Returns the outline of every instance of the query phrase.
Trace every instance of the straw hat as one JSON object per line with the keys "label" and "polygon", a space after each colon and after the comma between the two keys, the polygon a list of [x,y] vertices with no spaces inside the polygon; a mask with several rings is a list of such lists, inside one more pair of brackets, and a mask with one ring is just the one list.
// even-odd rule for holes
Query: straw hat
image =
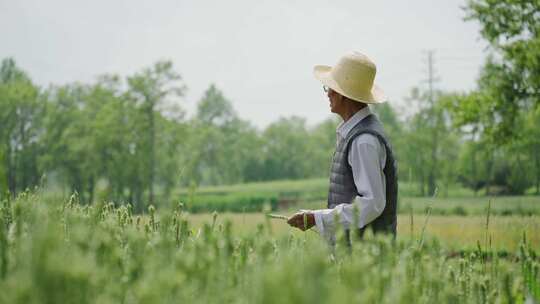
{"label": "straw hat", "polygon": [[355,101],[372,104],[385,102],[386,98],[382,90],[374,84],[374,80],[376,73],[376,65],[365,55],[358,52],[351,52],[342,57],[334,67],[321,65],[314,66],[314,74],[317,79],[333,90]]}

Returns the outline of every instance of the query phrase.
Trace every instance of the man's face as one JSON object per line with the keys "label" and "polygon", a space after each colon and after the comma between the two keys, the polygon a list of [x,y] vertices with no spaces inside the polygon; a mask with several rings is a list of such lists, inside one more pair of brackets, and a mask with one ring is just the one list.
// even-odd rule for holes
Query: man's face
{"label": "man's face", "polygon": [[331,112],[338,114],[342,111],[344,105],[342,96],[338,93],[330,88],[325,88],[325,90],[327,94],[328,100],[329,98]]}

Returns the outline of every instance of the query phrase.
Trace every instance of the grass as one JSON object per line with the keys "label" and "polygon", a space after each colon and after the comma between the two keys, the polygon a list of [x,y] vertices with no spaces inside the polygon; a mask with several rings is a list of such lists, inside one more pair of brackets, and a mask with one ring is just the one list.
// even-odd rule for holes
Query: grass
{"label": "grass", "polygon": [[327,196],[327,192],[326,179],[307,179],[305,180],[288,180],[242,184],[226,186],[219,186],[185,189],[176,194],[179,200],[185,203],[188,209],[192,212],[225,211],[241,212],[242,211],[262,211],[267,204],[271,209],[276,210],[279,206],[286,202],[294,202],[299,201],[306,202],[320,200]]}
{"label": "grass", "polygon": [[[174,196],[185,203],[191,212],[206,212],[219,211],[246,212],[261,211],[268,205],[272,210],[317,209],[324,207],[327,194],[328,181],[324,179],[305,179],[307,180],[279,181],[241,184],[226,186],[202,187],[198,189],[185,189]],[[497,197],[475,196],[472,191],[452,184],[448,191],[449,197],[440,196],[435,198],[418,197],[414,196],[417,186],[409,183],[400,183],[399,206],[398,212],[404,214],[410,213],[411,207],[414,214],[424,214],[428,206],[431,206],[433,215],[481,215],[485,214],[488,201],[492,200],[492,214],[505,216],[518,215],[524,216],[531,215],[540,215],[540,196],[505,196]]]}
{"label": "grass", "polygon": [[[259,213],[187,214],[177,207],[171,210],[149,208],[146,216],[133,215],[128,205],[116,208],[113,204],[79,205],[75,197],[66,201],[45,201],[40,194],[25,193],[13,201],[0,202],[0,303],[281,303],[346,303],[355,302],[378,303],[520,303],[540,300],[540,261],[538,257],[538,217],[492,217],[487,232],[493,236],[492,246],[483,246],[486,217],[431,216],[425,228],[426,235],[420,235],[425,218],[413,215],[415,227],[410,230],[408,216],[399,216],[398,240],[368,235],[363,241],[353,240],[351,247],[345,246],[342,231],[338,232],[338,241],[336,247],[329,247],[315,233],[292,230],[282,221],[270,221]],[[510,253],[506,256],[498,253],[502,247]],[[480,246],[472,246],[475,239]],[[421,247],[419,239],[425,239]]]}
{"label": "grass", "polygon": [[422,212],[430,205],[433,209],[433,213],[443,215],[447,214],[462,215],[482,215],[486,214],[488,203],[491,200],[491,214],[498,215],[540,215],[540,196],[510,196],[488,197],[476,197],[471,197],[434,198],[410,197],[405,197],[400,202],[400,208],[404,213],[412,207],[415,212]]}
{"label": "grass", "polygon": [[[467,250],[476,248],[478,240],[484,240],[486,216],[451,216],[431,215],[427,223],[426,232],[426,237],[440,241],[447,248],[454,250]],[[528,235],[531,242],[531,246],[540,251],[540,235],[536,232],[540,231],[540,216],[523,217],[517,216],[492,216],[490,220],[490,227],[489,231],[494,249],[502,251],[513,252],[517,250],[524,232]],[[266,224],[266,219],[263,213],[224,213],[219,215],[217,223],[222,224],[229,220],[233,225],[235,234],[242,235],[251,233],[257,230],[257,226]],[[278,238],[291,233],[296,236],[300,236],[304,233],[291,229],[284,221],[274,219],[270,222],[272,231]],[[411,239],[410,215],[398,215],[398,239],[406,241]],[[202,228],[204,224],[212,221],[212,214],[193,214],[189,216],[194,228]],[[420,237],[423,224],[425,220],[425,215],[414,215],[412,239],[416,239]],[[319,237],[313,233],[309,233],[310,237]]]}
{"label": "grass", "polygon": [[[436,215],[477,216],[484,216],[487,210],[488,202],[491,201],[491,214],[501,216],[531,216],[533,215],[540,216],[540,196],[502,196],[500,197],[455,197],[449,198],[403,197],[399,199],[398,206],[398,214],[408,214],[412,212],[418,215],[425,214],[428,207],[431,207],[431,214]],[[285,210],[292,211],[298,209],[318,209],[325,208],[327,202],[321,201],[314,201],[310,202],[299,202],[299,204]]]}

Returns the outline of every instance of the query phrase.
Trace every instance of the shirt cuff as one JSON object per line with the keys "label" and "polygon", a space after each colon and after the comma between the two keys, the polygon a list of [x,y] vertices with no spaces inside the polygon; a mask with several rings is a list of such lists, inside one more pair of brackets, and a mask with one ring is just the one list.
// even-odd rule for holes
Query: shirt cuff
{"label": "shirt cuff", "polygon": [[316,210],[312,211],[314,215],[316,228],[318,231],[320,235],[324,235],[324,225],[322,217],[322,210]]}
{"label": "shirt cuff", "polygon": [[318,210],[313,210],[312,212],[314,215],[316,228],[320,234],[320,236],[324,239],[331,245],[335,244],[335,239],[333,221],[334,209],[320,209]]}

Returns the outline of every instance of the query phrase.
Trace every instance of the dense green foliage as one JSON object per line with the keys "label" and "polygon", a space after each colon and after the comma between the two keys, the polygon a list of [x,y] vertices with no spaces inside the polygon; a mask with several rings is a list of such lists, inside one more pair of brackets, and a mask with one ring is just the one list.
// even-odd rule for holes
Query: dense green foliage
{"label": "dense green foliage", "polygon": [[[193,189],[206,185],[218,185],[282,179],[298,179],[327,176],[330,159],[335,143],[336,120],[328,120],[314,126],[307,126],[304,119],[297,117],[283,118],[260,130],[237,116],[231,104],[214,85],[209,88],[199,103],[195,116],[188,119],[177,101],[184,88],[179,77],[169,62],[159,62],[154,66],[127,78],[126,84],[118,76],[103,76],[94,84],[72,84],[44,89],[35,86],[24,72],[17,68],[13,60],[7,59],[2,62],[0,89],[0,108],[2,127],[0,131],[0,194],[16,193],[40,184],[65,193],[77,192],[82,202],[108,200],[134,203],[135,211],[140,212],[151,202],[162,204],[178,201],[178,188]],[[432,97],[435,101],[429,103],[426,93],[416,90],[409,99],[421,109],[413,116],[402,121],[389,104],[374,107],[387,129],[399,162],[400,181],[419,185],[412,195],[433,195],[436,188],[444,197],[457,181],[475,190],[485,189],[487,193],[522,193],[535,184],[538,192],[540,166],[537,152],[538,110],[521,123],[531,135],[512,145],[496,149],[475,137],[453,128],[451,109],[458,95],[436,92]],[[276,201],[274,194],[269,202]]]}
{"label": "dense green foliage", "polygon": [[[469,174],[461,180],[473,187],[489,187],[495,184],[502,190],[511,193],[523,192],[533,182],[538,193],[540,189],[540,22],[540,1],[522,0],[495,1],[490,0],[469,0],[466,7],[467,19],[477,21],[481,27],[481,35],[489,44],[490,55],[485,64],[478,81],[478,88],[471,92],[458,96],[448,103],[454,118],[454,124],[461,127],[469,133],[471,139],[466,148],[466,157],[471,164],[464,168]],[[487,161],[478,163],[479,158]],[[504,190],[499,187],[505,185]]]}
{"label": "dense green foliage", "polygon": [[362,241],[353,240],[351,249],[345,246],[341,237],[333,251],[308,233],[290,233],[285,236],[274,236],[270,222],[244,234],[234,234],[230,222],[221,222],[217,213],[213,221],[196,230],[191,227],[189,216],[177,207],[169,213],[160,214],[151,206],[146,217],[134,216],[129,205],[115,208],[113,204],[79,205],[75,197],[64,203],[44,202],[40,195],[24,194],[15,200],[2,202],[0,220],[0,303],[268,303],[346,303],[350,302],[389,303],[522,303],[528,298],[540,300],[540,266],[537,253],[527,243],[525,235],[520,248],[505,258],[490,249],[488,238],[479,241],[477,250],[450,253],[437,239],[420,238],[393,242],[389,239],[368,237]]}
{"label": "dense green foliage", "polygon": [[184,203],[186,209],[191,212],[205,212],[220,211],[243,212],[262,211],[266,209],[276,210],[297,207],[310,202],[319,202],[325,200],[327,196],[328,186],[328,181],[325,179],[317,179],[291,180],[286,180],[240,184],[227,186],[214,186],[197,188],[193,188],[180,192],[177,196],[180,202]]}
{"label": "dense green foliage", "polygon": [[2,61],[0,89],[0,109],[2,127],[0,133],[0,196],[8,192],[12,195],[43,183],[48,187],[70,193],[77,192],[83,203],[101,200],[128,201],[133,203],[137,211],[141,211],[144,205],[154,201],[157,194],[159,202],[170,199],[172,191],[182,186],[214,185],[284,178],[295,179],[325,175],[331,152],[336,122],[330,120],[308,129],[304,119],[294,117],[280,120],[270,125],[262,132],[237,116],[231,104],[215,86],[211,86],[200,101],[194,118],[186,118],[178,100],[184,89],[179,75],[174,71],[170,62],[158,62],[154,66],[126,78],[125,82],[116,76],[102,76],[93,84],[72,84],[44,89],[34,86],[28,76],[16,66],[12,58]]}
{"label": "dense green foliage", "polygon": [[497,142],[504,142],[511,141],[513,137],[522,135],[519,127],[520,119],[530,111],[537,109],[540,105],[540,13],[540,0],[508,0],[504,1],[484,0],[469,0],[466,7],[469,20],[477,21],[481,27],[481,35],[489,44],[493,55],[487,61],[480,79],[478,91],[472,93],[471,100],[465,99],[466,109],[459,111],[465,122],[480,125],[480,131],[491,140]]}

